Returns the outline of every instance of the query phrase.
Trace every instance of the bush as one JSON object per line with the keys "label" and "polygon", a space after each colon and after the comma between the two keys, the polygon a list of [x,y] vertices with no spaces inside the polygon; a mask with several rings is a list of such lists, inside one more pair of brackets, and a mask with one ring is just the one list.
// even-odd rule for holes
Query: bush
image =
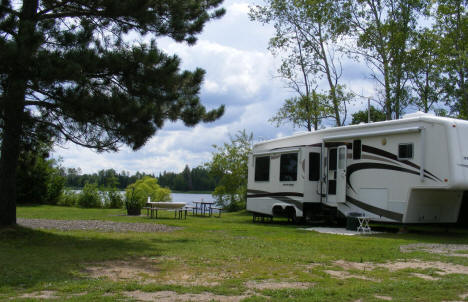
{"label": "bush", "polygon": [[74,192],[74,191],[69,190],[65,190],[61,195],[57,204],[58,205],[62,206],[66,206],[70,207],[78,205],[78,200],[79,194]]}
{"label": "bush", "polygon": [[98,190],[97,184],[92,184],[86,183],[78,197],[78,206],[85,208],[101,208],[102,206],[101,197]]}
{"label": "bush", "polygon": [[227,192],[223,185],[218,185],[212,195],[216,201],[217,205],[222,207],[225,211],[230,212],[238,211],[246,208],[246,192],[243,187],[239,187],[236,193],[234,194]]}
{"label": "bush", "polygon": [[58,170],[53,170],[53,173],[49,176],[49,180],[47,184],[47,199],[46,203],[51,204],[56,204],[59,202],[64,191],[65,178],[58,173]]}
{"label": "bush", "polygon": [[104,197],[104,207],[113,209],[122,208],[124,204],[124,200],[123,197],[120,192],[114,189],[111,190],[103,193]]}
{"label": "bush", "polygon": [[20,156],[18,164],[16,185],[17,191],[17,203],[22,204],[26,203],[31,204],[57,204],[62,193],[65,181],[64,177],[60,176],[60,171],[57,162],[51,159],[48,160],[37,154],[32,152],[23,152]]}
{"label": "bush", "polygon": [[141,179],[137,180],[134,184],[129,185],[126,189],[125,203],[127,209],[132,208],[140,208],[144,206],[150,196],[151,201],[157,202],[162,201],[171,201],[171,193],[170,189],[166,188],[161,188],[157,182],[157,178],[146,176]]}

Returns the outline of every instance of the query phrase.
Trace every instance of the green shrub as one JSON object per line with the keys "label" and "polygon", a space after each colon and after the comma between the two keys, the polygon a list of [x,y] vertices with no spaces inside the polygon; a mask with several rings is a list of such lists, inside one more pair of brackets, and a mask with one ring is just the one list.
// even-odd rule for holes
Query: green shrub
{"label": "green shrub", "polygon": [[124,200],[122,194],[118,191],[114,189],[106,192],[103,192],[104,202],[104,207],[116,209],[117,208],[122,208],[124,204]]}
{"label": "green shrub", "polygon": [[61,206],[68,206],[70,207],[78,205],[78,200],[79,194],[73,191],[69,190],[65,190],[61,195],[57,204]]}
{"label": "green shrub", "polygon": [[102,204],[101,197],[98,190],[97,184],[92,184],[86,183],[78,197],[78,206],[85,208],[101,208]]}
{"label": "green shrub", "polygon": [[215,190],[212,194],[216,201],[217,205],[222,207],[225,211],[229,212],[233,212],[241,210],[246,208],[246,192],[244,187],[239,187],[235,194],[228,193],[224,185],[220,185],[215,188]]}
{"label": "green shrub", "polygon": [[47,184],[47,202],[45,203],[52,204],[57,204],[60,200],[61,196],[63,195],[64,191],[65,178],[58,173],[58,170],[53,170],[53,173],[49,176],[49,180]]}
{"label": "green shrub", "polygon": [[65,178],[60,174],[60,170],[56,161],[52,159],[45,159],[42,155],[31,152],[23,152],[20,156],[18,163],[16,187],[17,189],[17,203],[22,204],[26,203],[31,204],[57,204],[62,193],[65,181]]}
{"label": "green shrub", "polygon": [[146,176],[141,179],[137,180],[134,184],[129,185],[126,189],[125,201],[127,209],[132,208],[143,207],[147,201],[149,196],[153,202],[166,201],[171,201],[171,193],[170,189],[160,187],[158,183],[156,178]]}

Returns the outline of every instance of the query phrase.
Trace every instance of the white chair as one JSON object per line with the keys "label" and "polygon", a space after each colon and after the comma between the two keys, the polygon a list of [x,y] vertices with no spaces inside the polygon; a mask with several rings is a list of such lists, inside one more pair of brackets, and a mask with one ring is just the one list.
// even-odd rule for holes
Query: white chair
{"label": "white chair", "polygon": [[357,229],[358,232],[366,233],[370,233],[371,231],[371,229],[369,225],[369,218],[364,216],[359,216],[361,217],[357,217],[359,223],[359,227]]}

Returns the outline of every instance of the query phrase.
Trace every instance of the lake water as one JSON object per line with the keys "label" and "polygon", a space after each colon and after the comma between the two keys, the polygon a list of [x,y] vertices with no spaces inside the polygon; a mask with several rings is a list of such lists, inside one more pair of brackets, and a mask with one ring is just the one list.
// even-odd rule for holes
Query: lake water
{"label": "lake water", "polygon": [[215,201],[212,196],[211,194],[196,194],[176,193],[171,193],[173,203],[174,202],[182,202],[187,204],[188,205],[193,205],[192,202],[195,201],[202,201],[200,200],[213,202]]}
{"label": "lake water", "polygon": [[[198,194],[178,193],[171,193],[172,201],[175,202],[181,202],[185,203],[189,206],[193,206],[193,201],[206,201],[213,202],[215,201],[211,194]],[[80,190],[71,190],[76,193],[80,193],[82,191]],[[121,191],[120,193],[124,196],[125,192],[126,191]]]}

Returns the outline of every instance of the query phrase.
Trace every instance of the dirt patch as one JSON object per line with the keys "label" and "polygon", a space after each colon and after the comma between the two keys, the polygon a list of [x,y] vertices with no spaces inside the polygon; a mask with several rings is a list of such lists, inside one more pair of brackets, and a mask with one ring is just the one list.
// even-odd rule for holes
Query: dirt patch
{"label": "dirt patch", "polygon": [[416,277],[430,281],[436,281],[440,280],[440,278],[431,276],[429,275],[418,273],[414,273],[410,274]]}
{"label": "dirt patch", "polygon": [[340,279],[345,279],[354,278],[358,279],[374,281],[378,281],[379,280],[371,279],[370,278],[360,275],[352,274],[346,271],[324,270],[326,271],[323,271],[335,278]]}
{"label": "dirt patch", "polygon": [[216,295],[211,293],[191,294],[179,294],[175,292],[169,291],[151,292],[133,291],[131,292],[124,292],[123,294],[127,296],[135,299],[141,301],[147,301],[170,302],[182,302],[189,301],[208,302],[212,301],[229,302],[238,302],[248,297],[243,295],[241,296],[232,296]]}
{"label": "dirt patch", "polygon": [[64,231],[75,230],[89,230],[109,232],[126,232],[130,231],[135,232],[168,232],[180,229],[179,227],[173,227],[159,224],[149,223],[125,223],[109,221],[93,220],[61,220],[39,219],[28,219],[18,218],[17,223],[22,226],[37,229],[55,229]]}
{"label": "dirt patch", "polygon": [[400,246],[400,252],[406,252],[423,251],[425,252],[447,256],[468,257],[468,245],[458,244],[434,244],[419,243],[415,244],[412,244]]}
{"label": "dirt patch", "polygon": [[352,270],[367,271],[372,270],[375,268],[375,264],[373,263],[367,262],[363,262],[357,263],[359,262],[350,262],[342,260],[339,260],[334,262],[334,265],[338,266],[346,270]]}
{"label": "dirt patch", "polygon": [[80,293],[72,294],[69,296],[83,296],[88,294],[88,292],[82,292]]}
{"label": "dirt patch", "polygon": [[84,272],[93,278],[108,278],[113,281],[144,280],[151,277],[154,277],[159,271],[156,265],[158,263],[157,259],[144,258],[134,259],[136,260],[127,260],[109,261],[92,264],[85,268]]}
{"label": "dirt patch", "polygon": [[[352,274],[348,271],[354,270],[363,271],[371,271],[377,268],[385,268],[392,272],[395,271],[407,269],[418,269],[425,270],[427,269],[436,270],[436,274],[440,275],[455,274],[468,274],[468,268],[467,266],[437,261],[423,261],[417,260],[380,263],[362,263],[350,262],[342,260],[334,261],[334,265],[343,268],[345,271],[325,270],[325,272],[336,278],[342,279],[353,278],[358,278],[368,280],[370,279],[360,275]],[[413,273],[414,276],[429,280],[438,280],[438,278],[429,275],[417,273]]]}
{"label": "dirt patch", "polygon": [[281,282],[270,280],[266,280],[264,281],[249,281],[245,283],[245,286],[250,289],[259,290],[268,290],[289,289],[307,289],[313,287],[314,285],[313,283],[301,282]]}
{"label": "dirt patch", "polygon": [[166,258],[162,257],[155,258],[151,258],[141,257],[143,258],[128,260],[116,260],[90,264],[82,271],[92,278],[107,278],[115,282],[123,281],[136,280],[146,284],[151,284],[155,282],[159,284],[187,286],[198,286],[211,287],[218,286],[221,280],[229,279],[230,275],[226,273],[193,273],[185,271],[174,271],[162,273],[157,264],[163,263]]}
{"label": "dirt patch", "polygon": [[215,274],[208,274],[204,273],[196,276],[193,274],[187,273],[182,272],[182,273],[173,274],[169,275],[170,280],[160,282],[160,283],[168,285],[194,286],[198,286],[211,287],[217,286],[221,283],[218,281],[214,281],[216,280],[225,279],[221,276],[216,278]]}
{"label": "dirt patch", "polygon": [[55,291],[40,291],[38,292],[34,292],[21,295],[20,298],[39,299],[57,299],[60,297],[56,295],[58,293]]}
{"label": "dirt patch", "polygon": [[348,271],[355,270],[364,272],[366,271],[370,271],[375,268],[375,264],[366,262],[359,263],[355,262],[350,262],[342,260],[334,261],[334,265],[341,267],[344,271],[330,270],[325,270],[323,271],[335,278],[340,279],[345,279],[354,278],[358,279],[375,281],[380,282],[379,280],[372,279],[362,275],[351,273]]}
{"label": "dirt patch", "polygon": [[382,264],[378,264],[378,267],[383,267],[388,269],[391,271],[395,271],[405,269],[434,269],[438,270],[437,274],[441,275],[454,274],[468,274],[468,268],[467,266],[448,263],[437,261],[430,261],[410,260],[412,261],[400,262],[393,262]]}
{"label": "dirt patch", "polygon": [[387,296],[375,295],[374,296],[375,298],[383,300],[389,301],[393,300],[392,297]]}

